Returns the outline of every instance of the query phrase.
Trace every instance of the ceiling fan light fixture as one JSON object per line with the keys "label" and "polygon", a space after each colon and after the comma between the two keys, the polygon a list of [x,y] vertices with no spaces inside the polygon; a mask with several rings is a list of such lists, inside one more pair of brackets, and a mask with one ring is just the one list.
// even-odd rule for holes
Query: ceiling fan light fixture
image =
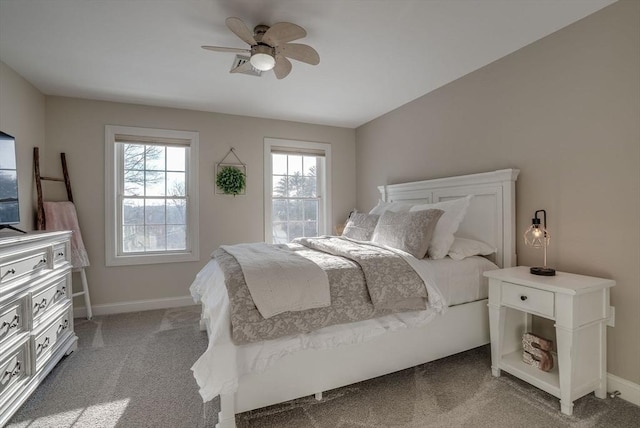
{"label": "ceiling fan light fixture", "polygon": [[273,69],[275,65],[276,59],[275,61],[274,50],[272,47],[265,45],[257,45],[252,47],[251,52],[252,54],[250,60],[251,65],[258,70],[263,71],[267,71]]}

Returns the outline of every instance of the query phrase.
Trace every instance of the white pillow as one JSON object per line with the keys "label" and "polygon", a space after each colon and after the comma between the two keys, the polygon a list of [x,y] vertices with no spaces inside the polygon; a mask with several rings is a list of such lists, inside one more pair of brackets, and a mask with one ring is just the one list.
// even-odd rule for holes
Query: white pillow
{"label": "white pillow", "polygon": [[400,212],[408,212],[413,205],[414,204],[399,202],[387,202],[379,200],[377,205],[369,212],[369,214],[382,215],[385,211]]}
{"label": "white pillow", "polygon": [[449,257],[455,260],[459,261],[465,258],[478,255],[486,256],[497,252],[497,249],[484,242],[472,239],[466,238],[455,237],[448,253]]}
{"label": "white pillow", "polygon": [[442,259],[447,255],[454,240],[454,234],[457,230],[466,213],[471,199],[474,195],[469,195],[465,197],[447,201],[430,204],[415,205],[410,208],[410,212],[419,211],[430,209],[439,209],[445,212],[441,217],[436,225],[427,254],[430,259]]}

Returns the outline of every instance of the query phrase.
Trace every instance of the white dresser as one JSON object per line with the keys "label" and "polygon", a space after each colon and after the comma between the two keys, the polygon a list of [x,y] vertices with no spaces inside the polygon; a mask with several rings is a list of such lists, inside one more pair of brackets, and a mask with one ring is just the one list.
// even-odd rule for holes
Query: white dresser
{"label": "white dresser", "polygon": [[4,425],[64,355],[76,350],[77,340],[73,327],[73,312],[71,296],[70,232],[35,232],[24,235],[0,237],[0,427]]}

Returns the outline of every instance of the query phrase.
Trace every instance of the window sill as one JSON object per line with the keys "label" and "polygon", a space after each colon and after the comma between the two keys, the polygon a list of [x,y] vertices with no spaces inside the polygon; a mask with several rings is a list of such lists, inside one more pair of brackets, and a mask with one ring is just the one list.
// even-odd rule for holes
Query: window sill
{"label": "window sill", "polygon": [[142,255],[138,254],[134,255],[124,255],[107,257],[106,266],[122,266],[137,265],[160,264],[168,263],[191,262],[200,260],[198,251],[192,251],[194,252],[182,253],[183,252],[178,253],[156,254]]}

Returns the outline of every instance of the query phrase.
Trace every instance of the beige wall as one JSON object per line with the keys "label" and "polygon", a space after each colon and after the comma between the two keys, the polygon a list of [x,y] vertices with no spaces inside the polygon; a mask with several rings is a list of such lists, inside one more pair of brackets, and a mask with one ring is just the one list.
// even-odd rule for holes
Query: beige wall
{"label": "beige wall", "polygon": [[[369,210],[379,197],[374,186],[512,167],[522,170],[517,185],[517,230],[523,233],[536,209],[546,209],[552,241],[549,254],[550,264],[561,270],[611,278],[618,282],[611,292],[611,300],[616,309],[616,327],[608,329],[608,372],[640,384],[640,177],[640,2],[623,0],[593,15],[358,128],[356,134],[358,209]],[[520,265],[541,264],[541,253],[525,247],[520,239],[517,246]]]}
{"label": "beige wall", "polygon": [[[271,137],[331,143],[333,164],[333,223],[342,221],[353,207],[355,199],[355,130],[349,129],[202,112],[56,97],[46,97],[47,174],[60,174],[59,152],[66,152],[75,200],[84,241],[92,264],[88,272],[92,304],[112,304],[133,301],[188,296],[188,288],[198,271],[207,261],[211,252],[220,245],[263,240],[263,137]],[[198,131],[200,136],[199,162],[200,212],[200,262],[118,267],[105,267],[104,194],[104,132],[107,124],[116,125]],[[241,160],[247,164],[247,187],[246,196],[214,195],[215,164],[223,158],[230,147],[234,147]],[[81,307],[82,301],[75,301]]]}
{"label": "beige wall", "polygon": [[16,138],[16,153],[18,172],[18,184],[21,222],[17,227],[25,231],[34,230],[34,212],[33,147],[37,146],[44,150],[45,136],[45,97],[32,85],[0,60],[0,130],[11,135]]}

